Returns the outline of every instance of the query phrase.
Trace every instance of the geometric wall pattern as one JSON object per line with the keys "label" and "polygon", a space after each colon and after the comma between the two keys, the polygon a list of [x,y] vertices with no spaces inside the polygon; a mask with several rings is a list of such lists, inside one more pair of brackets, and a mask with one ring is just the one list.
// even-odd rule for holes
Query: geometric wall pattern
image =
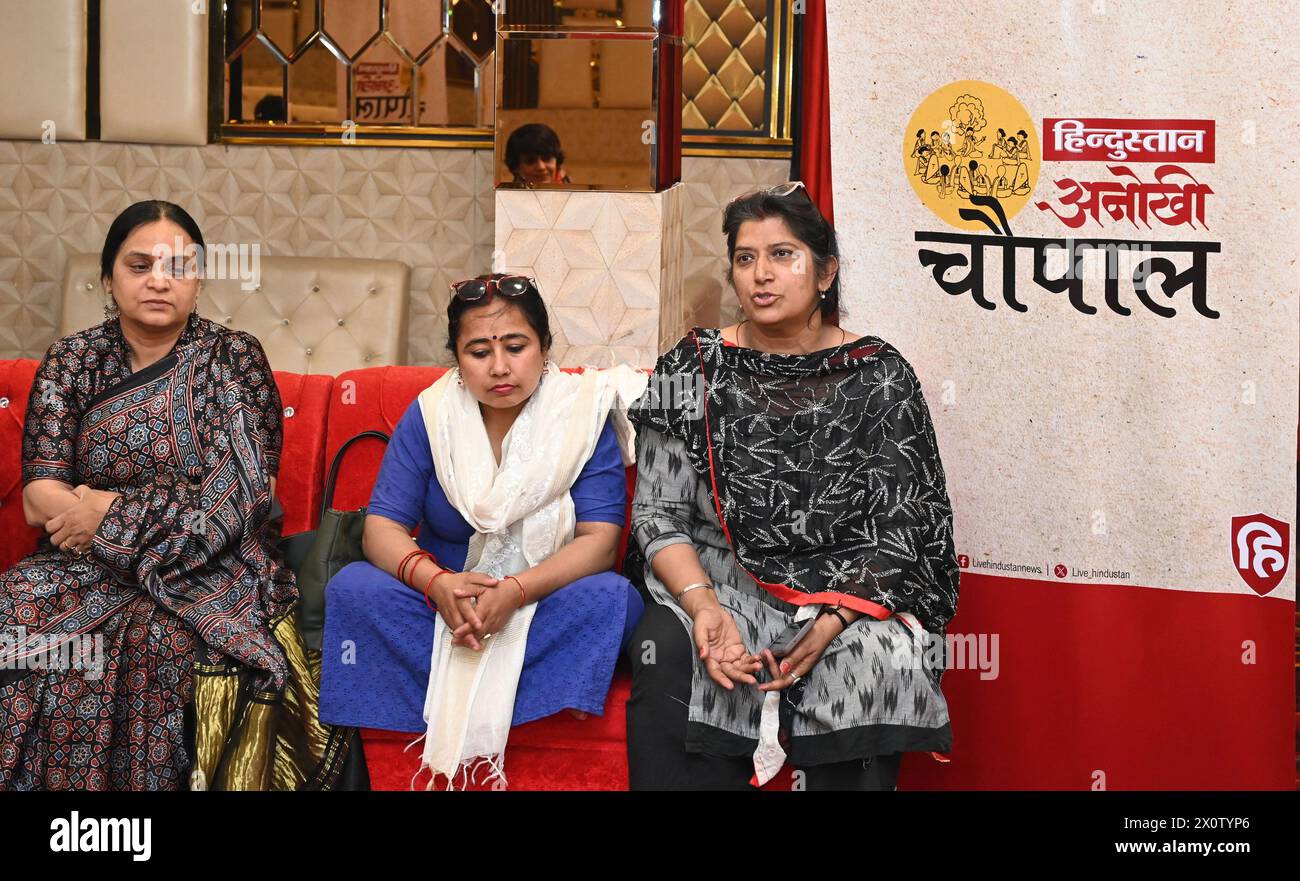
{"label": "geometric wall pattern", "polygon": [[685,330],[681,293],[682,237],[681,184],[659,193],[517,190],[499,190],[496,195],[496,239],[501,269],[535,277],[552,316],[552,357],[560,367],[592,366],[605,367],[618,362],[652,369],[660,351],[676,342]]}
{"label": "geometric wall pattern", "polygon": [[740,311],[734,294],[724,280],[727,266],[725,241],[721,229],[724,208],[731,199],[758,189],[783,183],[791,177],[789,160],[728,158],[684,157],[682,174],[683,194],[684,259],[682,269],[688,326],[725,326],[739,321]]}
{"label": "geometric wall pattern", "polygon": [[69,254],[100,251],[108,225],[117,213],[135,201],[155,197],[178,203],[194,216],[209,244],[258,244],[263,255],[359,257],[400,260],[412,268],[408,358],[413,364],[445,361],[445,310],[449,283],[489,266],[493,237],[493,197],[489,152],[458,149],[299,147],[180,147],[92,143],[0,142],[0,357],[39,357],[55,338],[64,269]]}
{"label": "geometric wall pattern", "polygon": [[[495,217],[491,152],[465,149],[224,146],[182,147],[91,142],[0,141],[0,358],[40,357],[57,335],[64,269],[69,254],[98,252],[112,217],[135,200],[161,198],[179,203],[195,217],[209,243],[258,244],[265,255],[365,257],[401,260],[412,267],[408,359],[412,364],[446,364],[445,311],[450,282],[487,271],[491,264]],[[725,248],[720,229],[723,205],[737,194],[786,180],[789,166],[784,160],[688,157],[683,160],[683,288],[687,304],[724,301],[723,316],[734,313],[734,296],[722,296]]]}

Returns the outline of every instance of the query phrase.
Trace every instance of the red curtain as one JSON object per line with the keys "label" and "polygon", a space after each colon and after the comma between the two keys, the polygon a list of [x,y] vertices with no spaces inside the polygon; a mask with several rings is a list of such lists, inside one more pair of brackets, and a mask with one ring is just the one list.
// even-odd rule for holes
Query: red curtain
{"label": "red curtain", "polygon": [[795,83],[793,175],[807,185],[810,194],[827,220],[833,223],[833,202],[831,158],[829,80],[825,0],[807,0],[804,13],[795,15]]}

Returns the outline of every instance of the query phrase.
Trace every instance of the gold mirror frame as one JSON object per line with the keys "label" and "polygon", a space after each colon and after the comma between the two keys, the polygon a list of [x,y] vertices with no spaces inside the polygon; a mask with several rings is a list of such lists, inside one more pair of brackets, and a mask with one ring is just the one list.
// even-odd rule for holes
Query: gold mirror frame
{"label": "gold mirror frame", "polygon": [[[358,123],[350,127],[336,124],[233,122],[225,120],[225,99],[228,82],[227,24],[237,5],[258,2],[254,0],[226,0],[211,5],[210,129],[213,139],[230,144],[436,147],[493,150],[494,126],[443,126]],[[696,128],[683,129],[683,156],[766,158],[790,158],[792,147],[792,116],[794,0],[764,0],[769,28],[766,55],[764,130],[753,134]],[[315,18],[312,39],[319,39],[323,14],[320,0],[299,0]],[[725,13],[743,0],[724,5],[715,0],[710,4]],[[479,72],[493,63],[491,54],[479,65]],[[374,0],[377,6],[381,4],[386,23],[387,0]],[[443,27],[447,27],[447,5],[443,5]],[[383,36],[379,30],[366,45]],[[257,37],[257,27],[244,40]],[[485,88],[480,80],[475,89]],[[349,107],[355,98],[349,93]]]}

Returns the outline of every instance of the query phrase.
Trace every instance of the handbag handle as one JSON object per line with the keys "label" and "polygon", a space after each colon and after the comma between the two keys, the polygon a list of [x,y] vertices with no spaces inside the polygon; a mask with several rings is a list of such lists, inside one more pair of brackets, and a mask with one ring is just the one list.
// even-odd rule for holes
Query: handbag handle
{"label": "handbag handle", "polygon": [[357,441],[371,437],[382,440],[387,444],[390,439],[388,434],[380,431],[372,430],[366,430],[350,438],[340,447],[333,460],[326,481],[320,512],[321,519],[333,502],[336,481],[345,453]]}

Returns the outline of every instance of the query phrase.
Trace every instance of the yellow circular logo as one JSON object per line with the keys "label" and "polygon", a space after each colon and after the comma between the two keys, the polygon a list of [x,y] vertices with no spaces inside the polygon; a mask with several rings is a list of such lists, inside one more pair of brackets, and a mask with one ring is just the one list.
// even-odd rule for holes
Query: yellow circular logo
{"label": "yellow circular logo", "polygon": [[912,116],[904,136],[903,162],[911,184],[922,201],[941,219],[958,228],[987,231],[988,227],[982,220],[962,218],[961,211],[990,214],[979,207],[989,197],[996,199],[1009,220],[1028,202],[1038,178],[1041,153],[1032,118],[1014,96],[994,85],[980,81],[964,80],[941,87],[924,100]]}

